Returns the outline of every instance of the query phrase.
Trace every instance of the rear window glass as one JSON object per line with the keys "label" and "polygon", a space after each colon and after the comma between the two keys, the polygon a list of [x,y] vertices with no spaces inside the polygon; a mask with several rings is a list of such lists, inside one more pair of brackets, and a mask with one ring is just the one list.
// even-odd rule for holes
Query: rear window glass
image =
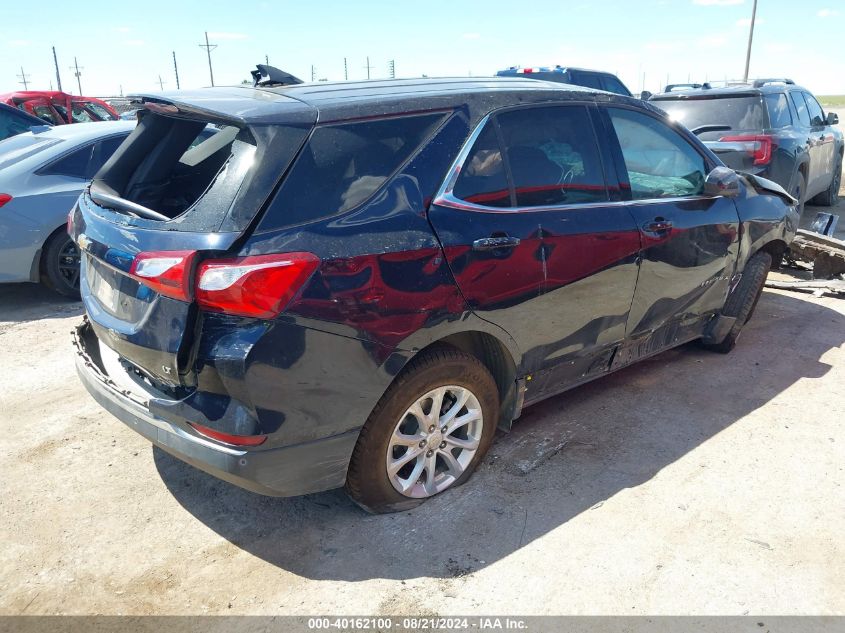
{"label": "rear window glass", "polygon": [[[672,119],[681,123],[693,132],[700,127],[713,125],[726,126],[733,130],[761,130],[765,127],[761,96],[739,96],[701,99],[683,99],[657,100],[652,103],[667,112]],[[705,132],[699,136],[704,140],[720,137],[725,132]]]}
{"label": "rear window glass", "polygon": [[126,134],[105,139],[95,143],[90,143],[53,162],[40,172],[41,174],[65,175],[87,180],[92,178],[126,138]]}
{"label": "rear window glass", "polygon": [[789,94],[797,111],[799,122],[806,126],[810,126],[810,118],[806,103],[800,92],[794,91]]}
{"label": "rear window glass", "polygon": [[494,207],[510,207],[510,192],[501,150],[493,124],[487,124],[479,136],[465,162],[452,193],[456,198],[475,204]]}
{"label": "rear window glass", "polygon": [[343,213],[363,203],[395,173],[445,118],[443,112],[317,127],[311,135],[267,212],[261,230],[265,230],[298,224]]}
{"label": "rear window glass", "polygon": [[769,94],[765,96],[765,99],[770,120],[769,127],[773,129],[778,129],[786,127],[792,124],[791,116],[787,100],[785,94]]}

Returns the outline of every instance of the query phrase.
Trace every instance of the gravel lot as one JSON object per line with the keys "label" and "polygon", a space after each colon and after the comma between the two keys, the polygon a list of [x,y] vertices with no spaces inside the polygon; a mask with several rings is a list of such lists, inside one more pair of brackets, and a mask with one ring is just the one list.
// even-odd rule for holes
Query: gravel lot
{"label": "gravel lot", "polygon": [[39,286],[0,286],[0,469],[3,481],[0,516],[0,614],[465,614],[843,614],[845,603],[845,300],[767,290],[735,353],[724,357],[687,345],[526,410],[513,432],[498,439],[487,462],[468,484],[413,511],[392,516],[368,517],[338,491],[292,499],[263,498],[222,483],[158,451],[95,404],[76,379],[68,332],[81,316],[79,304],[60,300]]}

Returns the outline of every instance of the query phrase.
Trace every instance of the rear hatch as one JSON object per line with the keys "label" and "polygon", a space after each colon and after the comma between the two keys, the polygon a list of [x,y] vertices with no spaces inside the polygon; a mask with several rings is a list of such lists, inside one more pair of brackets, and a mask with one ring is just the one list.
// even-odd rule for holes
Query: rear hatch
{"label": "rear hatch", "polygon": [[195,268],[206,258],[221,256],[239,245],[307,137],[317,117],[313,108],[291,98],[259,91],[235,89],[211,89],[165,97],[140,97],[145,103],[136,128],[95,177],[69,215],[69,231],[82,252],[81,292],[86,311],[98,339],[158,386],[167,389],[190,388],[195,382],[190,355],[199,318],[194,285]]}
{"label": "rear hatch", "polygon": [[768,125],[762,96],[758,93],[732,93],[713,95],[682,95],[667,99],[657,98],[650,102],[668,113],[671,118],[683,124],[695,134],[730,168],[753,173],[769,162],[772,154],[772,139],[762,132]]}

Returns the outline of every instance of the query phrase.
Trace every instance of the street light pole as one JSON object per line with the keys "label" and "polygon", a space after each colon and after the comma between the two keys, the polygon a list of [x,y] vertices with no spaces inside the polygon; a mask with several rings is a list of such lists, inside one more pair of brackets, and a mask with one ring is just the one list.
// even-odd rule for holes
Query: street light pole
{"label": "street light pole", "polygon": [[757,0],[754,0],[753,4],[752,13],[748,43],[745,67],[743,82],[747,82],[748,81],[750,65],[750,61],[754,31],[756,18]]}

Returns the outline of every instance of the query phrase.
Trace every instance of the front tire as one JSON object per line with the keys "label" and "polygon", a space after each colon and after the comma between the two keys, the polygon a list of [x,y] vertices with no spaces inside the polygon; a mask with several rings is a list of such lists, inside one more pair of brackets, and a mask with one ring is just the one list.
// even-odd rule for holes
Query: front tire
{"label": "front tire", "polygon": [[763,290],[765,281],[772,264],[772,257],[769,253],[761,251],[752,256],[747,263],[743,272],[741,280],[733,292],[729,295],[721,312],[724,316],[736,318],[733,326],[726,337],[721,342],[713,344],[709,343],[703,344],[708,348],[721,353],[727,353],[734,349],[743,327],[750,319],[753,314]]}
{"label": "front tire", "polygon": [[410,362],[382,397],[362,429],[351,460],[345,489],[355,502],[369,512],[382,513],[414,508],[428,498],[464,483],[481,461],[492,443],[498,421],[499,395],[493,376],[476,357],[454,349],[445,348],[425,352]]}
{"label": "front tire", "polygon": [[70,237],[63,229],[55,233],[48,239],[43,250],[41,265],[41,279],[42,283],[63,296],[79,300],[80,296],[79,284],[80,266],[80,254],[76,245]]}

